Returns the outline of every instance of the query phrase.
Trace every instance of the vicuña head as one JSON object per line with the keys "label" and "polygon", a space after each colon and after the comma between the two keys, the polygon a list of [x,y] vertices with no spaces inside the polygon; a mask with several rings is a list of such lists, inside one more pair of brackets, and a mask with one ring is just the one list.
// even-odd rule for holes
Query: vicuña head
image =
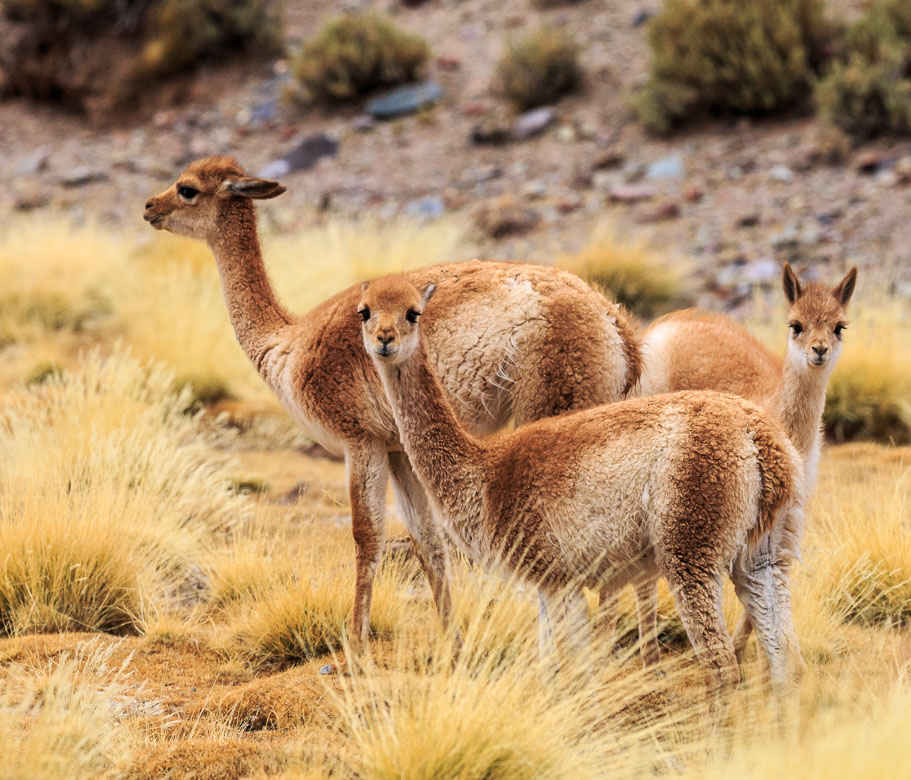
{"label": "vicu\u00f1a head", "polygon": [[212,156],[192,162],[169,188],[149,200],[145,206],[144,219],[157,229],[163,229],[173,233],[209,241],[213,236],[213,232],[230,206],[246,199],[266,199],[273,198],[285,192],[285,187],[274,181],[246,176],[240,165],[232,156]]}
{"label": "vicu\u00f1a head", "polygon": [[847,326],[846,309],[854,290],[857,276],[857,266],[853,267],[835,287],[831,288],[820,282],[809,282],[802,286],[790,264],[786,263],[783,270],[783,284],[786,297],[791,305],[788,315],[790,334],[788,346],[788,359],[794,368],[800,370],[818,370],[833,367],[840,354],[843,334]]}
{"label": "vicu\u00f1a head", "polygon": [[396,364],[408,359],[414,352],[418,343],[418,322],[424,308],[436,290],[436,284],[428,283],[420,290],[403,277],[389,277],[376,283],[365,282],[362,288],[362,298],[357,310],[363,321],[363,335],[365,347],[369,353],[382,362]]}

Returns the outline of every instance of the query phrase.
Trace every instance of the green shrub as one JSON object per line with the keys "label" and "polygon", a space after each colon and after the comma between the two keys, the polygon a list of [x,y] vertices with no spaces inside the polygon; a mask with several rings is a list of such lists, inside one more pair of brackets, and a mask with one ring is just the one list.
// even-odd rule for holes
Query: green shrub
{"label": "green shrub", "polygon": [[815,96],[821,115],[830,123],[857,137],[871,137],[885,133],[902,134],[911,133],[911,5],[902,0],[881,0],[872,5],[845,34],[845,52],[816,85]]}
{"label": "green shrub", "polygon": [[578,88],[582,81],[582,72],[578,59],[578,46],[566,31],[542,27],[509,44],[497,67],[497,77],[500,89],[516,107],[523,110],[554,102],[564,95]]}
{"label": "green shrub", "polygon": [[637,113],[650,130],[667,133],[683,122],[706,115],[767,114],[794,106],[806,93],[813,73],[824,58],[830,32],[825,20],[822,0],[667,0],[662,10],[650,23],[648,36],[652,54],[648,84],[637,99]]}
{"label": "green shrub", "polygon": [[346,15],[329,22],[315,38],[305,42],[293,65],[293,73],[314,99],[325,102],[351,99],[381,87],[405,83],[416,79],[429,55],[429,47],[423,39],[400,29],[384,16],[372,13]]}
{"label": "green shrub", "polygon": [[161,0],[151,3],[144,0],[0,0],[0,10],[11,32],[0,51],[0,92],[51,100],[85,112],[96,113],[131,106],[149,83],[190,68],[201,62],[240,55],[272,55],[281,49],[281,25],[275,0]]}

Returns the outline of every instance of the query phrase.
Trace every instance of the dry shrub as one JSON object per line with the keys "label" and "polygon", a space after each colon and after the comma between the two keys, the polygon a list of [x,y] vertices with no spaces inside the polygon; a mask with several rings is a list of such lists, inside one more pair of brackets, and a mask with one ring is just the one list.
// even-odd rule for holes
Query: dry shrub
{"label": "dry shrub", "polygon": [[823,58],[829,33],[821,0],[668,0],[661,11],[650,23],[648,33],[652,56],[648,83],[636,102],[639,116],[650,130],[665,133],[685,122],[709,115],[768,114],[794,106],[806,95],[814,70]]}
{"label": "dry shrub", "polygon": [[886,134],[911,134],[911,6],[903,0],[876,0],[847,31],[843,56],[835,62],[816,86],[815,94],[817,103],[824,119],[851,134],[863,138]]}
{"label": "dry shrub", "polygon": [[550,27],[541,27],[510,43],[497,66],[498,87],[517,108],[523,110],[554,102],[581,86],[583,78],[582,70],[579,62],[579,48],[568,32]]}
{"label": "dry shrub", "polygon": [[2,776],[10,778],[96,778],[109,771],[126,758],[130,751],[132,738],[121,720],[121,707],[118,702],[126,686],[124,667],[112,666],[111,657],[114,646],[104,649],[89,641],[74,654],[66,652],[55,662],[43,670],[33,671],[17,666],[8,669],[4,680],[0,681],[0,752],[3,756]]}
{"label": "dry shrub", "polygon": [[272,776],[280,772],[286,762],[284,754],[274,746],[249,740],[233,739],[189,739],[161,744],[140,755],[126,773],[126,777],[135,780],[152,777],[173,780],[219,780],[223,778],[258,777]]}
{"label": "dry shrub", "polygon": [[665,254],[654,249],[645,237],[621,238],[609,225],[601,225],[594,231],[588,243],[576,255],[564,255],[557,260],[559,266],[604,289],[608,295],[640,317],[651,317],[679,306],[686,299],[685,266],[680,260],[676,264]]}
{"label": "dry shrub", "polygon": [[236,55],[270,56],[280,51],[281,23],[273,0],[164,0],[157,2],[98,0],[2,0],[0,26],[10,44],[0,51],[0,93],[10,93],[59,102],[68,107],[91,113],[134,105],[152,83],[204,61],[224,59],[226,51]]}
{"label": "dry shrub", "polygon": [[400,29],[388,17],[375,13],[361,13],[343,16],[331,21],[313,38],[305,42],[294,62],[293,73],[314,99],[326,102],[355,98],[378,88],[414,81],[419,75],[429,55],[429,49],[425,41],[418,36]]}
{"label": "dry shrub", "polygon": [[166,601],[180,599],[185,585],[193,583],[216,531],[232,526],[246,514],[246,501],[229,490],[227,459],[209,452],[193,419],[182,414],[188,398],[172,393],[173,376],[160,369],[151,369],[122,354],[103,361],[97,354],[87,359],[81,371],[52,379],[23,397],[8,410],[6,424],[0,432],[0,488],[4,498],[0,523],[0,538],[4,555],[0,563],[0,632],[10,634],[35,631],[94,630],[122,632],[140,629],[145,613]]}

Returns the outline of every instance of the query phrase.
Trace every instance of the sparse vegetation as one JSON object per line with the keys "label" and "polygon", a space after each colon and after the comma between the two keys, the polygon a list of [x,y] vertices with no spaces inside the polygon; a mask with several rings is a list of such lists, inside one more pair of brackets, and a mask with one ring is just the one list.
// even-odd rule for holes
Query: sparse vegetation
{"label": "sparse vegetation", "polygon": [[642,317],[653,317],[683,304],[686,298],[686,286],[684,280],[685,267],[679,261],[675,263],[664,253],[654,249],[645,237],[622,238],[607,224],[596,229],[588,243],[577,254],[560,257],[558,263],[561,267],[604,289],[607,295],[625,306],[636,315]]}
{"label": "sparse vegetation", "polygon": [[844,56],[835,61],[822,79],[816,85],[816,99],[823,119],[857,137],[864,138],[884,134],[911,134],[911,8],[901,0],[875,0],[845,34]]}
{"label": "sparse vegetation", "polygon": [[568,32],[554,27],[541,27],[509,43],[497,66],[498,87],[509,100],[520,110],[529,109],[556,101],[581,86],[583,75],[579,59],[578,47]]}
{"label": "sparse vegetation", "polygon": [[336,101],[354,98],[379,88],[416,80],[429,55],[429,48],[424,40],[418,36],[400,29],[389,19],[377,13],[360,13],[343,16],[331,21],[313,38],[305,42],[294,62],[293,73],[314,99],[322,101]]}
{"label": "sparse vegetation", "polygon": [[0,93],[11,93],[60,102],[68,107],[94,114],[135,104],[141,87],[207,60],[224,59],[226,51],[260,57],[273,55],[280,50],[282,26],[274,0],[165,0],[157,3],[105,0],[1,0],[0,9],[17,34],[12,37],[13,44],[0,50]]}
{"label": "sparse vegetation", "polygon": [[784,0],[777,2],[762,0],[667,0],[659,14],[650,22],[648,33],[652,56],[648,84],[636,100],[639,117],[650,130],[664,134],[685,122],[707,116],[747,114],[768,114],[793,107],[805,97],[815,70],[824,58],[830,33],[821,0]]}

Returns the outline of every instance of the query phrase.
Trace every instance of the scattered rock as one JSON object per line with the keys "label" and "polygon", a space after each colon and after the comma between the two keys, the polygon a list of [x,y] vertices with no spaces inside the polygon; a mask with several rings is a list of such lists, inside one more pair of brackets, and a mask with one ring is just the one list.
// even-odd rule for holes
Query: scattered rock
{"label": "scattered rock", "polygon": [[426,196],[407,202],[403,210],[406,216],[421,221],[430,221],[441,218],[445,212],[445,205],[443,199],[438,196]]}
{"label": "scattered rock", "polygon": [[776,165],[770,170],[769,175],[772,180],[783,183],[789,183],[793,181],[793,173],[790,168],[784,165]]}
{"label": "scattered rock", "polygon": [[855,167],[859,172],[872,175],[883,165],[885,160],[883,156],[880,152],[872,150],[860,152],[855,159]]}
{"label": "scattered rock", "polygon": [[654,180],[677,178],[684,176],[685,172],[685,166],[682,156],[674,154],[655,161],[648,165],[646,172],[646,178]]}
{"label": "scattered rock", "polygon": [[544,182],[537,180],[533,180],[525,183],[522,187],[522,195],[530,199],[539,199],[544,198],[547,194],[547,187]]}
{"label": "scattered rock", "polygon": [[276,180],[288,175],[291,171],[289,163],[283,159],[279,159],[271,161],[257,171],[257,175],[261,178]]}
{"label": "scattered rock", "polygon": [[796,230],[792,225],[783,230],[770,236],[769,240],[773,249],[778,250],[793,248],[798,245],[798,236]]}
{"label": "scattered rock", "polygon": [[13,199],[13,209],[22,212],[28,212],[46,206],[50,201],[48,194],[43,190],[36,187],[33,187],[17,193]]}
{"label": "scattered rock", "polygon": [[899,182],[899,176],[894,170],[886,168],[878,171],[875,177],[877,183],[882,186],[888,188],[895,187]]}
{"label": "scattered rock", "polygon": [[760,214],[756,212],[751,212],[740,216],[737,220],[737,227],[742,228],[749,228],[757,226],[761,220]]}
{"label": "scattered rock", "polygon": [[592,161],[591,166],[592,170],[600,170],[618,167],[623,164],[625,157],[622,151],[617,148],[608,148],[598,153]]}
{"label": "scattered rock", "polygon": [[309,169],[313,167],[319,159],[327,156],[332,157],[337,154],[339,145],[337,141],[322,134],[319,134],[305,138],[286,155],[283,159],[288,163],[291,172]]}
{"label": "scattered rock", "polygon": [[686,201],[693,203],[701,201],[704,196],[704,192],[698,185],[690,184],[685,187],[683,191],[683,196]]}
{"label": "scattered rock", "polygon": [[360,114],[352,122],[352,128],[357,132],[362,133],[371,132],[376,127],[377,123],[375,119],[368,114]]}
{"label": "scattered rock", "polygon": [[823,155],[818,144],[814,143],[808,143],[800,146],[792,152],[789,157],[790,167],[795,170],[800,171],[807,171],[814,167],[819,161],[823,159]]}
{"label": "scattered rock", "polygon": [[653,16],[655,12],[644,8],[637,11],[632,20],[632,24],[633,28],[639,28],[648,22]]}
{"label": "scattered rock", "polygon": [[680,206],[675,202],[670,201],[660,204],[658,207],[643,213],[638,217],[637,222],[644,224],[648,224],[676,218],[680,216],[681,212]]}
{"label": "scattered rock", "polygon": [[577,134],[575,129],[572,125],[566,124],[562,124],[556,131],[557,139],[563,143],[574,143],[577,139]]}
{"label": "scattered rock", "polygon": [[900,184],[905,185],[911,184],[911,156],[905,155],[898,160],[893,170],[897,176],[897,180]]}
{"label": "scattered rock", "polygon": [[477,166],[466,168],[461,177],[462,181],[468,184],[479,184],[499,178],[503,175],[502,169],[498,166],[494,164],[489,164],[485,165]]}
{"label": "scattered rock", "polygon": [[654,191],[647,187],[632,185],[615,185],[609,190],[609,199],[616,202],[633,203],[652,199],[654,196]]}
{"label": "scattered rock", "polygon": [[441,99],[443,95],[442,89],[438,83],[431,81],[420,82],[422,83],[403,85],[367,102],[366,112],[374,118],[384,120],[415,113],[431,106]]}
{"label": "scattered rock", "polygon": [[509,127],[504,125],[499,119],[493,118],[488,118],[474,127],[469,138],[473,144],[478,146],[487,145],[502,145],[509,141],[511,137],[511,131]]}
{"label": "scattered rock", "polygon": [[437,65],[441,70],[448,71],[452,71],[459,70],[461,66],[461,62],[458,57],[452,56],[442,55],[437,58]]}
{"label": "scattered rock", "polygon": [[769,284],[777,281],[780,273],[780,268],[779,263],[770,258],[762,258],[749,263],[742,267],[741,276],[743,282],[750,284]]}
{"label": "scattered rock", "polygon": [[490,237],[495,238],[526,233],[538,225],[541,218],[539,213],[534,209],[521,204],[508,194],[482,204],[475,213],[475,220],[477,227]]}
{"label": "scattered rock", "polygon": [[61,177],[61,183],[64,187],[73,188],[96,182],[104,181],[108,179],[108,175],[104,170],[98,169],[93,169],[86,166],[76,166]]}
{"label": "scattered rock", "polygon": [[42,172],[46,170],[48,161],[50,156],[50,150],[47,146],[42,146],[21,159],[14,172],[18,176],[31,176]]}
{"label": "scattered rock", "polygon": [[556,112],[552,107],[544,106],[532,110],[525,113],[518,117],[513,129],[513,134],[517,140],[524,140],[538,135],[546,130],[556,120]]}

